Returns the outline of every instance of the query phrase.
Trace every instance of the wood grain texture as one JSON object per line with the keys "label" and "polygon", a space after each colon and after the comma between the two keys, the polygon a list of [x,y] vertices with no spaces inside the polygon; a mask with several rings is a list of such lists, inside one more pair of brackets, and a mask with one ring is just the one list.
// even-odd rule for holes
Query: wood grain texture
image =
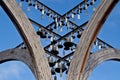
{"label": "wood grain texture", "polygon": [[73,56],[73,59],[72,59],[70,67],[68,72],[67,79],[68,80],[81,80],[83,79],[83,75],[82,75],[84,71],[88,57],[89,57],[89,53],[91,48],[92,43],[93,43],[98,33],[106,19],[109,14],[115,5],[118,1],[119,0],[102,0],[101,3],[96,11],[93,15],[92,17],[86,26],[87,27],[85,31],[84,31],[82,35],[79,43]]}
{"label": "wood grain texture", "polygon": [[17,3],[16,0],[0,0],[1,5],[4,10],[8,15],[12,21],[15,25],[21,36],[27,47],[30,54],[32,63],[33,63],[34,71],[35,76],[37,80],[51,80],[51,74],[48,63],[47,59],[45,55],[45,52],[40,43],[39,38],[36,34],[25,14],[24,14],[22,10]]}
{"label": "wood grain texture", "polygon": [[31,58],[29,53],[27,49],[26,50],[24,49],[14,48],[16,49],[10,49],[0,52],[0,64],[8,61],[20,61],[24,63],[30,68],[33,73],[34,71],[34,69],[32,65],[33,65],[31,61]]}
{"label": "wood grain texture", "polygon": [[91,55],[90,56],[87,62],[86,68],[85,69],[83,73],[83,80],[87,80],[87,79],[92,71],[100,64],[105,61],[111,60],[115,60],[120,61],[120,50],[111,48],[107,48],[109,49],[104,49],[99,51],[99,52],[94,53]]}

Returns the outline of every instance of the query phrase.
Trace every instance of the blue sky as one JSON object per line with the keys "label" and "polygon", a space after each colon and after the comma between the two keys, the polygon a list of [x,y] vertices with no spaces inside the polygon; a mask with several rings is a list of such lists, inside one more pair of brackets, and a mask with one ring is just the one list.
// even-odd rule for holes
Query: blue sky
{"label": "blue sky", "polygon": [[[119,38],[120,32],[120,26],[119,28],[120,22],[120,2],[119,2],[112,12],[103,26],[103,27],[98,35],[99,38],[108,43],[114,47],[118,49],[120,49],[120,36]],[[16,29],[6,14],[0,6],[0,37],[1,35],[0,42],[0,52],[7,49],[12,48],[13,48],[18,45],[18,44],[22,42],[22,40],[18,33]],[[12,62],[8,62],[1,64],[0,65],[0,80],[35,80],[35,79],[31,71],[24,63],[17,61],[10,61]],[[88,79],[89,80],[119,80],[120,78],[119,76],[120,72],[120,68],[119,70],[120,64],[120,63],[115,61],[107,61],[101,64],[93,71]],[[75,0],[77,1],[71,0],[72,1],[64,0],[41,0],[41,2],[45,4],[49,7],[58,12],[61,14],[63,14],[72,8],[79,3],[80,0]],[[33,12],[27,12],[25,7],[23,10],[26,14],[32,18],[33,18],[40,23],[45,26],[52,22],[52,20],[50,21],[45,22],[46,20],[47,19],[41,20],[40,19],[40,15],[38,15],[39,13],[32,13],[36,10],[31,9]],[[65,80],[65,78],[63,77],[59,79],[57,80]],[[77,21],[77,24],[81,24],[82,22]],[[86,17],[90,17],[89,15]],[[84,16],[83,19],[85,19]],[[37,15],[38,17],[35,16]],[[67,6],[66,4],[67,2]],[[32,15],[34,16],[31,16]]]}

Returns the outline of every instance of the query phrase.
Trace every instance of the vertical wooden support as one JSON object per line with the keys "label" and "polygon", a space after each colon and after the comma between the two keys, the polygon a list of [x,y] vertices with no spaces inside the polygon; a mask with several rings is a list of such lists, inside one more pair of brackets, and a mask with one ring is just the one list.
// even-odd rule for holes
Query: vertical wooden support
{"label": "vertical wooden support", "polygon": [[35,76],[37,80],[51,80],[51,74],[48,63],[47,59],[45,55],[45,52],[42,47],[40,43],[39,38],[36,34],[33,28],[32,27],[32,26],[26,16],[21,9],[17,3],[16,0],[0,0],[0,3],[3,8],[8,15],[15,25],[20,34],[24,41],[30,53],[31,59],[33,64],[34,72]]}
{"label": "vertical wooden support", "polygon": [[84,75],[82,75],[84,71],[84,69],[86,65],[87,60],[89,55],[89,52],[91,48],[91,46],[95,39],[98,33],[106,19],[109,14],[115,5],[118,1],[119,0],[102,0],[101,3],[96,11],[93,15],[92,17],[86,26],[87,27],[85,31],[83,33],[81,37],[80,41],[74,54],[71,63],[68,73],[67,80],[82,80],[82,76]]}

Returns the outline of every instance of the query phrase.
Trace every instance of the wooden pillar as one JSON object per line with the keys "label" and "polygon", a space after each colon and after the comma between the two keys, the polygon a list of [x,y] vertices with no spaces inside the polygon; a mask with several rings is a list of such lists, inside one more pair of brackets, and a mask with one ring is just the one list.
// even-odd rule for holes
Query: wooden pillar
{"label": "wooden pillar", "polygon": [[0,0],[0,3],[5,12],[6,12],[12,21],[15,25],[15,26],[19,32],[28,49],[30,54],[33,65],[34,71],[35,76],[37,80],[51,80],[51,74],[48,63],[47,59],[45,55],[45,52],[40,43],[39,38],[36,34],[31,24],[24,13],[23,13],[22,9],[21,9],[16,1],[17,0]]}
{"label": "wooden pillar", "polygon": [[89,51],[90,53],[91,46],[95,39],[98,33],[106,19],[109,14],[115,5],[118,1],[119,0],[102,0],[101,3],[96,11],[93,15],[92,17],[86,26],[87,27],[85,31],[84,31],[82,35],[79,43],[73,56],[73,59],[72,59],[70,67],[68,72],[67,79],[68,80],[82,80],[82,76],[84,75],[82,75],[84,71],[84,69],[86,65],[87,60],[89,56]]}

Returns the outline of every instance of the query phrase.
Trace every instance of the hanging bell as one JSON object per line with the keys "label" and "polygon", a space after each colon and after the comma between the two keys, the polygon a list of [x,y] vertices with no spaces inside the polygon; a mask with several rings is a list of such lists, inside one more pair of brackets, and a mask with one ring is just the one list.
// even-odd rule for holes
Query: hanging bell
{"label": "hanging bell", "polygon": [[82,34],[82,31],[78,31],[77,39],[78,38],[80,38]]}
{"label": "hanging bell", "polygon": [[48,37],[50,40],[52,36],[51,33],[48,33]]}
{"label": "hanging bell", "polygon": [[62,72],[66,71],[67,69],[64,63],[62,65]]}
{"label": "hanging bell", "polygon": [[27,47],[26,46],[22,46],[21,49],[27,49]]}
{"label": "hanging bell", "polygon": [[55,69],[53,67],[51,70],[51,74],[54,75],[55,75]]}
{"label": "hanging bell", "polygon": [[84,8],[82,9],[86,10],[87,10],[87,9],[89,5],[88,3],[85,3]]}
{"label": "hanging bell", "polygon": [[41,29],[40,29],[36,32],[38,34],[36,35],[41,35]]}
{"label": "hanging bell", "polygon": [[63,27],[65,25],[64,21],[61,21]]}
{"label": "hanging bell", "polygon": [[41,13],[41,19],[43,19],[44,18],[45,10],[43,5],[41,11],[40,9]]}
{"label": "hanging bell", "polygon": [[55,55],[58,55],[59,51],[58,50],[58,46],[52,45],[52,50],[50,52]]}
{"label": "hanging bell", "polygon": [[79,5],[79,9],[78,13],[82,13],[83,8],[80,6]]}
{"label": "hanging bell", "polygon": [[86,8],[88,8],[86,4],[85,4],[83,9],[86,10],[88,9]]}
{"label": "hanging bell", "polygon": [[73,38],[71,37],[67,37],[66,39],[66,43],[65,41],[64,44],[65,48],[72,47],[74,43],[73,42]]}
{"label": "hanging bell", "polygon": [[67,24],[68,20],[70,18],[66,13],[65,19],[64,19]]}
{"label": "hanging bell", "polygon": [[35,0],[33,5],[35,9],[38,9],[38,4],[37,0]]}
{"label": "hanging bell", "polygon": [[56,16],[54,21],[57,23],[58,22],[58,18]]}
{"label": "hanging bell", "polygon": [[53,38],[54,39],[52,35],[47,36],[49,37],[51,42],[53,42]]}
{"label": "hanging bell", "polygon": [[63,64],[60,62],[56,62],[55,67],[55,71],[58,73],[62,72],[62,73],[66,70],[68,69],[66,68],[65,64]]}
{"label": "hanging bell", "polygon": [[68,68],[70,66],[70,62],[67,62],[66,66],[67,64]]}
{"label": "hanging bell", "polygon": [[98,46],[98,40],[95,40],[94,45],[97,46]]}
{"label": "hanging bell", "polygon": [[106,48],[105,44],[102,44],[100,41],[98,44],[98,48],[101,49]]}
{"label": "hanging bell", "polygon": [[90,5],[93,5],[95,1],[96,0],[92,0],[90,3]]}
{"label": "hanging bell", "polygon": [[46,14],[48,17],[48,21],[50,21],[51,17],[52,17],[51,12],[49,9],[48,12]]}
{"label": "hanging bell", "polygon": [[70,47],[64,47],[64,50],[70,50]]}
{"label": "hanging bell", "polygon": [[71,36],[74,40],[75,38],[75,36],[72,32]]}
{"label": "hanging bell", "polygon": [[47,34],[46,31],[42,30],[38,30],[37,33],[41,38],[46,38],[47,37],[46,34]]}
{"label": "hanging bell", "polygon": [[75,52],[76,47],[75,49],[75,47],[71,47],[71,51],[74,52]]}
{"label": "hanging bell", "polygon": [[65,17],[65,21],[67,24],[68,20],[68,19],[69,18]]}
{"label": "hanging bell", "polygon": [[82,18],[81,17],[79,13],[78,15],[78,19]]}
{"label": "hanging bell", "polygon": [[52,67],[56,64],[55,63],[52,56],[51,56],[49,57],[48,58],[49,66]]}
{"label": "hanging bell", "polygon": [[44,31],[42,31],[42,35],[39,37],[44,38],[48,37],[45,35],[48,34]]}
{"label": "hanging bell", "polygon": [[60,26],[60,32],[64,31],[63,30],[62,26],[61,28]]}
{"label": "hanging bell", "polygon": [[101,49],[102,47],[102,43],[100,42],[98,42],[98,49]]}
{"label": "hanging bell", "polygon": [[78,8],[77,13],[78,14],[82,13],[82,9],[81,4]]}
{"label": "hanging bell", "polygon": [[75,14],[76,15],[75,11],[72,11],[71,17],[74,18],[75,18]]}
{"label": "hanging bell", "polygon": [[67,28],[68,31],[70,28],[70,23],[68,21],[66,24]]}
{"label": "hanging bell", "polygon": [[68,70],[66,70],[66,74],[68,74]]}
{"label": "hanging bell", "polygon": [[49,11],[45,14],[48,16],[50,16],[50,10],[47,10]]}
{"label": "hanging bell", "polygon": [[98,48],[101,49],[102,47],[102,45],[98,45]]}
{"label": "hanging bell", "polygon": [[51,26],[49,30],[52,31],[53,31],[52,27]]}
{"label": "hanging bell", "polygon": [[60,62],[56,62],[55,66],[55,70],[58,74],[59,72],[60,74],[61,64]]}
{"label": "hanging bell", "polygon": [[[53,37],[53,41],[52,39],[51,44],[53,44],[57,43],[57,39],[56,41]],[[52,38],[52,37],[51,36],[51,38]]]}
{"label": "hanging bell", "polygon": [[101,46],[102,50],[103,49],[107,47],[104,45]]}
{"label": "hanging bell", "polygon": [[44,6],[42,6],[41,13],[42,14],[44,15],[45,11]]}
{"label": "hanging bell", "polygon": [[58,43],[58,48],[63,48],[63,46],[61,42]]}
{"label": "hanging bell", "polygon": [[62,26],[62,22],[60,20],[59,24],[60,28]]}
{"label": "hanging bell", "polygon": [[57,76],[55,74],[54,79],[55,80],[57,80]]}
{"label": "hanging bell", "polygon": [[28,6],[32,6],[32,4],[31,0],[28,0]]}

